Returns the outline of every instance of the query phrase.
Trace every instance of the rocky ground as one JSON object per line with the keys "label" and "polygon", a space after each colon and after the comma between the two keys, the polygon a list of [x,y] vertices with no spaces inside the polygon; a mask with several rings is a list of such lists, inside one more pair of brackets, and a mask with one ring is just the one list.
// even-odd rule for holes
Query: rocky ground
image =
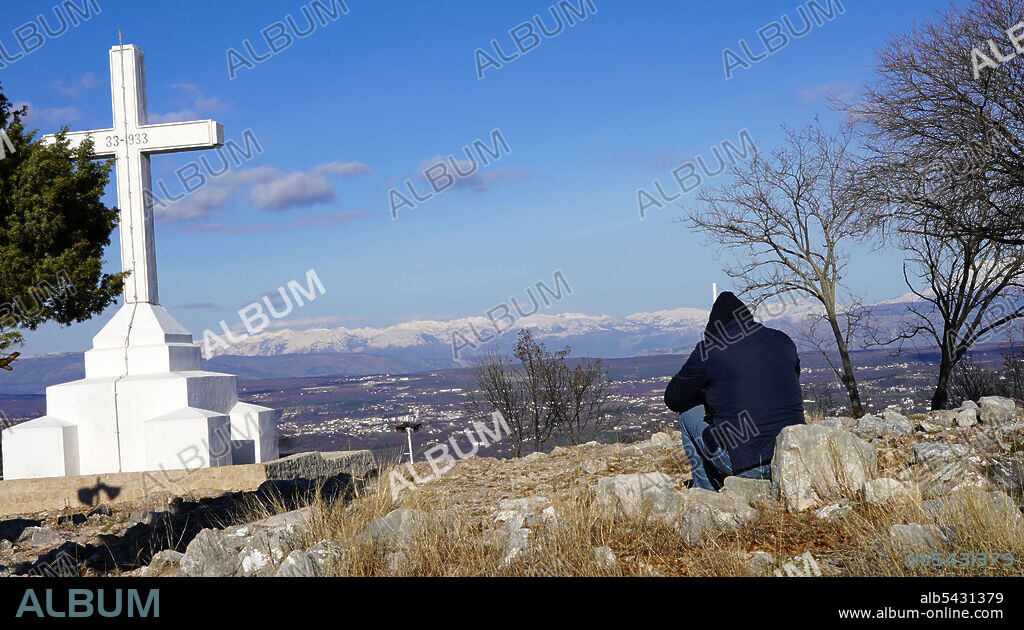
{"label": "rocky ground", "polygon": [[[771,480],[728,479],[721,492],[686,488],[690,472],[676,433],[663,432],[637,444],[588,444],[511,459],[470,457],[437,474],[424,462],[415,469],[422,483],[396,484],[396,475],[411,479],[404,466],[383,472],[370,487],[337,489],[318,496],[307,488],[284,488],[285,500],[267,500],[281,492],[191,502],[168,496],[161,506],[98,507],[90,513],[33,515],[0,523],[0,573],[116,574],[205,576],[458,575],[1022,575],[1024,524],[1020,507],[1024,461],[1024,415],[1012,400],[993,397],[952,410],[905,416],[895,409],[859,418],[831,418],[785,429],[777,441]],[[915,554],[929,554],[929,566],[922,567]]]}

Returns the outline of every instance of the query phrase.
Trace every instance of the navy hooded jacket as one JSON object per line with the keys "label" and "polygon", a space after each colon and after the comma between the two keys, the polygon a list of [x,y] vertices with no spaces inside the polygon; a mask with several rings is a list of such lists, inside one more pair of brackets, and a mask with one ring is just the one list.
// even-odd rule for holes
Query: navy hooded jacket
{"label": "navy hooded jacket", "polygon": [[784,426],[804,423],[802,396],[799,383],[799,360],[796,347],[787,334],[755,322],[748,308],[732,292],[722,292],[714,303],[704,335],[680,371],[672,379],[665,392],[665,404],[674,411],[682,413],[700,404],[705,404],[707,422],[712,425],[703,436],[706,445],[713,450],[719,444],[728,451],[734,474],[771,461],[777,436]]}

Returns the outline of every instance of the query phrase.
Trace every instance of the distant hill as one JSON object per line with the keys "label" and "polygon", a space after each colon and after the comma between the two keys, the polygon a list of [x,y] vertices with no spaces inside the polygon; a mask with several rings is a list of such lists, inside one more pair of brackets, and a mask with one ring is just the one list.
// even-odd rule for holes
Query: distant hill
{"label": "distant hill", "polygon": [[[385,328],[312,328],[297,330],[282,328],[250,337],[205,361],[205,369],[236,374],[244,380],[306,377],[408,373],[467,366],[473,356],[490,349],[512,350],[518,328],[529,327],[540,341],[555,349],[570,345],[573,355],[612,358],[688,355],[702,334],[709,312],[701,309],[681,308],[620,317],[587,315],[577,313],[529,315],[498,335],[491,321],[481,316],[447,321],[412,321]],[[18,358],[12,372],[0,374],[0,394],[39,394],[49,385],[84,377],[84,365],[81,353],[59,353]],[[793,334],[810,315],[819,312],[820,306],[808,299],[794,302],[765,304],[756,315],[767,324]],[[882,302],[871,307],[880,328],[895,328],[913,295]],[[864,360],[876,361],[889,354],[887,348],[859,353]],[[804,349],[805,361],[817,361],[816,352]],[[453,354],[453,340],[460,346],[458,359]],[[994,338],[985,341],[995,343],[1002,339]]]}

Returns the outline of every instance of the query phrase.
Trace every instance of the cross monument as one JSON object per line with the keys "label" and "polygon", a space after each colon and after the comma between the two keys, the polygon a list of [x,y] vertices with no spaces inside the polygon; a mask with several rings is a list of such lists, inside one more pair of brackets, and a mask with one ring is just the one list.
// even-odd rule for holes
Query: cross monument
{"label": "cross monument", "polygon": [[[65,138],[72,149],[91,139],[96,157],[114,159],[119,212],[122,268],[127,272],[123,306],[93,339],[93,347],[85,353],[86,378],[46,388],[47,415],[3,430],[4,479],[186,469],[267,461],[278,458],[275,410],[238,401],[236,376],[203,371],[200,350],[190,334],[158,302],[150,160],[152,154],[217,148],[223,144],[223,126],[212,120],[148,124],[143,53],[137,46],[120,44],[109,51],[113,124],[109,129],[67,133]],[[43,137],[45,143],[57,142],[56,134]]]}
{"label": "cross monument", "polygon": [[[133,45],[121,45],[110,49],[111,90],[113,113],[113,127],[108,129],[67,133],[69,148],[75,148],[87,140],[92,140],[96,158],[115,158],[118,206],[120,215],[122,268],[131,272],[125,284],[125,303],[144,302],[158,304],[150,157],[154,154],[218,148],[223,145],[223,129],[221,123],[211,120],[149,124],[146,100],[144,58],[141,49]],[[55,135],[43,137],[43,142],[55,142]]]}

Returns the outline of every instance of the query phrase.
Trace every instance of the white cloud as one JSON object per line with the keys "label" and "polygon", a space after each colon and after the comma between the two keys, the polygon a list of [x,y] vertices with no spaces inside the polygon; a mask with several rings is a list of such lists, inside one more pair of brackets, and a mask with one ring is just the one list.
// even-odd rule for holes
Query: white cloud
{"label": "white cloud", "polygon": [[208,97],[204,95],[199,87],[193,84],[172,84],[171,88],[182,92],[188,104],[178,110],[166,113],[149,113],[149,122],[155,124],[171,122],[179,122],[198,119],[202,116],[218,111],[223,107],[223,100],[218,97]]}
{"label": "white cloud", "polygon": [[351,162],[345,163],[333,162],[318,166],[314,170],[315,173],[323,175],[332,175],[341,177],[345,177],[357,175],[372,175],[373,171],[366,165],[358,162]]}
{"label": "white cloud", "polygon": [[299,172],[285,174],[270,181],[254,186],[250,192],[251,201],[258,210],[285,210],[291,208],[333,202],[335,195],[334,187],[324,176],[313,173]]}
{"label": "white cloud", "polygon": [[68,125],[81,118],[82,114],[76,106],[56,107],[46,108],[33,106],[30,102],[22,101],[13,103],[14,108],[28,107],[28,114],[25,119],[26,127],[32,128],[36,126],[55,130],[62,125]]}
{"label": "white cloud", "polygon": [[[334,202],[336,198],[335,188],[329,177],[347,177],[374,173],[364,164],[356,162],[344,163],[333,162],[316,166],[308,171],[283,172],[273,167],[266,166],[229,171],[217,177],[207,176],[205,185],[176,202],[168,202],[164,205],[156,203],[155,213],[158,220],[165,222],[183,222],[212,217],[234,200],[245,200],[254,208],[267,211],[281,211]],[[181,192],[181,186],[176,184],[167,184],[168,192],[173,197]],[[157,193],[163,192],[158,185]]]}
{"label": "white cloud", "polygon": [[149,123],[154,124],[189,121],[198,119],[199,115],[194,111],[190,109],[183,109],[181,110],[164,114],[155,113],[148,115]]}

